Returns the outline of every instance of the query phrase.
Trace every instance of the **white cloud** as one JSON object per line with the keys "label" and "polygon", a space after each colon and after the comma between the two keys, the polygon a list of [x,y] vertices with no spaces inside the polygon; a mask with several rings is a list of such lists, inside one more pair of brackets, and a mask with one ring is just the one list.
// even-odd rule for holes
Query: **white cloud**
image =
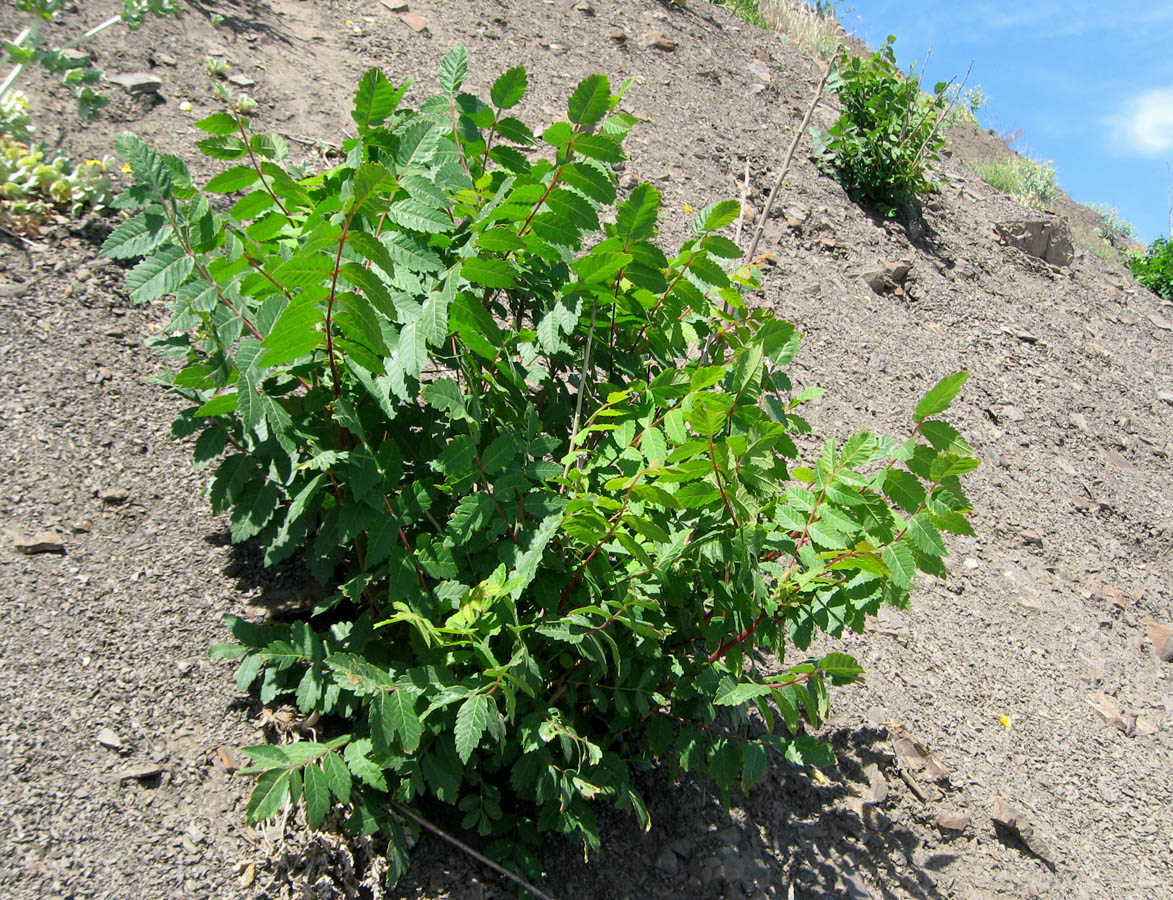
{"label": "white cloud", "polygon": [[1160,155],[1173,150],[1173,86],[1147,90],[1129,99],[1118,114],[1108,119],[1116,141],[1126,149],[1141,155],[1150,156]]}

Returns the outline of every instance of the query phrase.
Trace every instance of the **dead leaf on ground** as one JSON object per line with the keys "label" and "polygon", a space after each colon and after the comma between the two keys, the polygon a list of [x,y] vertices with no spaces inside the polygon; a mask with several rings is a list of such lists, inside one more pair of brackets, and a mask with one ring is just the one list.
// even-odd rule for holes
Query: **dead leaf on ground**
{"label": "dead leaf on ground", "polygon": [[914,738],[898,725],[892,725],[890,729],[893,748],[904,766],[909,770],[935,782],[944,783],[949,780],[950,771],[946,765],[922,743]]}
{"label": "dead leaf on ground", "polygon": [[1054,870],[1055,864],[1055,856],[1048,842],[1039,835],[1033,825],[1022,812],[1012,806],[1002,797],[997,797],[994,802],[993,810],[991,816],[996,830],[1003,841],[1016,840],[1030,852]]}

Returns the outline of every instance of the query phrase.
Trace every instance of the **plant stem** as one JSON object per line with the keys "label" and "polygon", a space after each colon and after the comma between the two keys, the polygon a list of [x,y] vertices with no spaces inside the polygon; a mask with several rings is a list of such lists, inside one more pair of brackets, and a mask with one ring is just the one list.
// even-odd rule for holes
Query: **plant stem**
{"label": "plant stem", "polygon": [[[22,72],[24,67],[24,63],[19,63],[13,68],[0,86],[0,101],[6,96],[12,85]],[[21,46],[31,33],[31,28],[26,28],[11,42],[17,47]]]}

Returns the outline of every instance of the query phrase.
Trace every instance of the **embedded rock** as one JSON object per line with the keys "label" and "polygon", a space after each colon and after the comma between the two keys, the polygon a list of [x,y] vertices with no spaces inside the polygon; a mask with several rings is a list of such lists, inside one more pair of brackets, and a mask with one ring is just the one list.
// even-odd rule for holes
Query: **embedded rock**
{"label": "embedded rock", "polygon": [[1057,219],[1034,220],[998,223],[994,227],[1004,242],[1055,266],[1065,267],[1070,265],[1074,256],[1074,249],[1070,229],[1066,219]]}

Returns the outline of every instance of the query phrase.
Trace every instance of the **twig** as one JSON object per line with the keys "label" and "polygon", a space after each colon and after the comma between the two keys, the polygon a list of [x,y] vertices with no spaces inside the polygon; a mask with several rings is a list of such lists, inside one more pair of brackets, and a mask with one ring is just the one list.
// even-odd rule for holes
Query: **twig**
{"label": "twig", "polygon": [[736,229],[735,242],[740,246],[742,236],[746,204],[747,204],[750,180],[750,160],[747,154],[743,184],[743,188],[740,203],[740,209]]}
{"label": "twig", "polygon": [[410,819],[453,845],[468,855],[519,885],[540,900],[555,900],[504,867],[489,859],[455,837],[420,817],[408,809],[391,800],[390,805],[395,812]]}
{"label": "twig", "polygon": [[[765,224],[770,214],[778,192],[788,172],[801,137],[806,131],[816,108],[821,98],[826,84],[833,69],[833,64],[829,64],[818,85],[809,107],[799,128],[795,133],[784,163],[759,217],[753,239],[745,258],[752,261],[763,234]],[[834,55],[838,55],[838,46],[836,46]]]}

